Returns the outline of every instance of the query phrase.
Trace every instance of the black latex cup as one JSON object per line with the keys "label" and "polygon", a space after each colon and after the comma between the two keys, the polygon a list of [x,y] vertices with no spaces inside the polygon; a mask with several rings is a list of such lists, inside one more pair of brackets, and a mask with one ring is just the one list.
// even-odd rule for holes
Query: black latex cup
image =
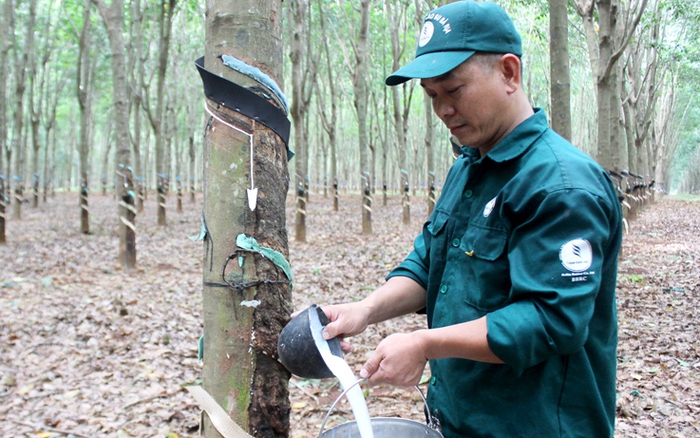
{"label": "black latex cup", "polygon": [[[320,307],[314,304],[297,315],[283,328],[278,341],[278,353],[280,361],[292,374],[304,378],[320,379],[333,377],[332,373],[325,363],[317,347],[313,337],[311,326],[311,312],[316,312],[322,326],[327,325],[330,321]],[[334,338],[327,341],[332,354],[342,358],[343,355],[338,338]]]}

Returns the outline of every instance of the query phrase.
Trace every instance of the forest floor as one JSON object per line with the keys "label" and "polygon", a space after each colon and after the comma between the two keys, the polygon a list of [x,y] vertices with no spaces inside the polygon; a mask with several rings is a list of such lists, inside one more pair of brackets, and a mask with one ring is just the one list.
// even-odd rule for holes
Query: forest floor
{"label": "forest floor", "polygon": [[[200,229],[201,192],[194,203],[184,201],[184,213],[174,212],[175,198],[168,198],[168,227],[157,227],[154,195],[147,200],[145,212],[137,218],[138,269],[130,274],[119,269],[116,206],[111,196],[91,195],[91,235],[79,234],[78,195],[63,193],[34,208],[24,203],[21,220],[7,221],[7,244],[0,247],[0,437],[197,437],[200,409],[182,385],[198,381],[202,369],[197,357],[197,341],[202,333],[201,286],[202,243],[189,241]],[[667,197],[649,206],[630,225],[620,262],[618,297],[620,341],[619,345],[617,437],[700,437],[700,329],[697,311],[700,294],[700,204]],[[381,283],[387,272],[407,254],[426,214],[425,198],[415,198],[412,209],[413,225],[402,226],[400,200],[394,196],[386,207],[375,199],[373,237],[360,235],[359,197],[341,196],[341,210],[334,213],[330,199],[313,193],[309,206],[307,243],[298,243],[289,235],[290,259],[295,275],[294,308],[360,299]],[[334,379],[312,380],[292,378],[290,388],[292,401],[291,438],[317,437],[323,418],[340,391]],[[397,416],[422,420],[422,401],[416,391],[380,386],[366,390],[371,416]],[[357,350],[345,357],[355,371],[382,338],[395,331],[410,331],[425,325],[424,317],[414,315],[379,324],[352,340]],[[353,416],[343,400],[332,416],[331,426]],[[289,230],[293,230],[293,204],[287,204]]]}

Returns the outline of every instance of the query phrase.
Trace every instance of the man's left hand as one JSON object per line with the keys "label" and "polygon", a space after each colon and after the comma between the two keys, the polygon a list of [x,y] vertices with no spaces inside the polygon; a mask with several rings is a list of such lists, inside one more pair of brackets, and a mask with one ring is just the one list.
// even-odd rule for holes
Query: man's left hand
{"label": "man's left hand", "polygon": [[372,385],[386,383],[397,386],[414,386],[418,384],[422,376],[427,360],[420,338],[421,330],[408,334],[393,334],[382,341],[373,354],[363,367],[360,373],[360,377],[367,378],[368,383]]}

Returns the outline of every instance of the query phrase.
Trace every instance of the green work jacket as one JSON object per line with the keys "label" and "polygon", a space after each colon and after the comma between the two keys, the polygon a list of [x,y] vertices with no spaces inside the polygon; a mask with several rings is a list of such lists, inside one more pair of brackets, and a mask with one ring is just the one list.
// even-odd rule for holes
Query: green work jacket
{"label": "green work jacket", "polygon": [[591,159],[549,128],[544,110],[536,109],[536,113],[518,126],[483,158],[476,149],[465,147],[448,174],[442,194],[409,255],[389,276],[411,277],[427,290],[426,309],[430,328],[445,327],[487,316],[489,348],[505,363],[496,365],[455,358],[430,360],[431,374],[428,402],[442,424],[445,437],[571,437],[600,438],[613,436],[616,401],[616,365],[617,321],[615,297],[618,252],[621,244],[621,213],[616,191],[607,173]]}

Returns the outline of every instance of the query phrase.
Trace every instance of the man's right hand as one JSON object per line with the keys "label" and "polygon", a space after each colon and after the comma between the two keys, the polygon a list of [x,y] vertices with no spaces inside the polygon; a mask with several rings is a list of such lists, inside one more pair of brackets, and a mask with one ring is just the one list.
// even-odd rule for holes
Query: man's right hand
{"label": "man's right hand", "polygon": [[367,327],[369,323],[369,309],[364,305],[364,301],[359,301],[361,302],[333,305],[323,306],[322,309],[331,322],[324,327],[323,336],[326,340],[338,337],[340,341],[340,345],[342,350],[347,353],[353,351],[353,345],[343,340],[347,336],[352,336],[363,332]]}

